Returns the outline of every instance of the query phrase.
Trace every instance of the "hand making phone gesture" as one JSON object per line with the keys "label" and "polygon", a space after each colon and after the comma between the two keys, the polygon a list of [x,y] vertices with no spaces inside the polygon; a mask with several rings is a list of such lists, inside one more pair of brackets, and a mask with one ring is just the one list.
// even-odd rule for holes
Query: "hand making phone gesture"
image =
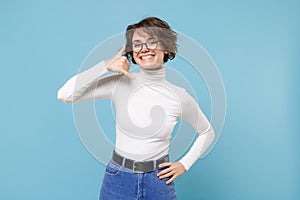
{"label": "hand making phone gesture", "polygon": [[108,71],[119,72],[117,73],[122,73],[132,79],[135,79],[135,76],[130,73],[129,72],[130,67],[130,63],[126,56],[123,55],[123,54],[125,50],[125,44],[116,55],[109,59],[105,61],[105,64]]}

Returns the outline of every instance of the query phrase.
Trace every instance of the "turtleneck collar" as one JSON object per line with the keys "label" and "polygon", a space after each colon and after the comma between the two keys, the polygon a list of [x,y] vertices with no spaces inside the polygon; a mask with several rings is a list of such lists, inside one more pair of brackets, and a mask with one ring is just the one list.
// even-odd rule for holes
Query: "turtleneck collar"
{"label": "turtleneck collar", "polygon": [[141,68],[140,75],[141,73],[141,78],[144,80],[148,81],[152,81],[157,82],[164,81],[166,77],[166,70],[164,66],[162,68],[153,70],[148,70]]}

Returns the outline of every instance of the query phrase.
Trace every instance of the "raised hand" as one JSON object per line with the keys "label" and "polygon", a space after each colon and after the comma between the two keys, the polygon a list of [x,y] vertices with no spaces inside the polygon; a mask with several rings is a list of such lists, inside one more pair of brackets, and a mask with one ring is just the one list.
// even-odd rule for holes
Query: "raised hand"
{"label": "raised hand", "polygon": [[108,60],[105,61],[105,64],[108,71],[119,72],[117,73],[122,73],[132,79],[135,79],[135,76],[130,73],[129,72],[130,67],[130,63],[126,56],[122,56],[125,50],[125,45],[124,45],[117,54]]}

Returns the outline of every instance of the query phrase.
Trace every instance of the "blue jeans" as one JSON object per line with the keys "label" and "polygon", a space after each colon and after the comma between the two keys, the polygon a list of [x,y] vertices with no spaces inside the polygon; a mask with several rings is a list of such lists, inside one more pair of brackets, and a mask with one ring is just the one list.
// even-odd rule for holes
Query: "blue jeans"
{"label": "blue jeans", "polygon": [[119,164],[112,160],[110,160],[105,169],[105,174],[102,182],[100,194],[100,200],[176,200],[175,183],[165,184],[169,177],[160,180],[157,176],[157,173],[163,170],[168,167],[153,170],[155,171],[144,173],[136,173],[132,170],[119,165]]}

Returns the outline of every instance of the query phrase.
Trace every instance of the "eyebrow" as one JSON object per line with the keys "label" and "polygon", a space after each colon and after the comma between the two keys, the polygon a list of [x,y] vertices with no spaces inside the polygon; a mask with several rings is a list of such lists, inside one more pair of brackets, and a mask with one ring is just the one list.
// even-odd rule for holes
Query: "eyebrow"
{"label": "eyebrow", "polygon": [[[145,41],[147,41],[151,39],[155,39],[156,38],[150,37]],[[135,41],[131,41],[134,42],[141,42],[141,40],[133,40]]]}

